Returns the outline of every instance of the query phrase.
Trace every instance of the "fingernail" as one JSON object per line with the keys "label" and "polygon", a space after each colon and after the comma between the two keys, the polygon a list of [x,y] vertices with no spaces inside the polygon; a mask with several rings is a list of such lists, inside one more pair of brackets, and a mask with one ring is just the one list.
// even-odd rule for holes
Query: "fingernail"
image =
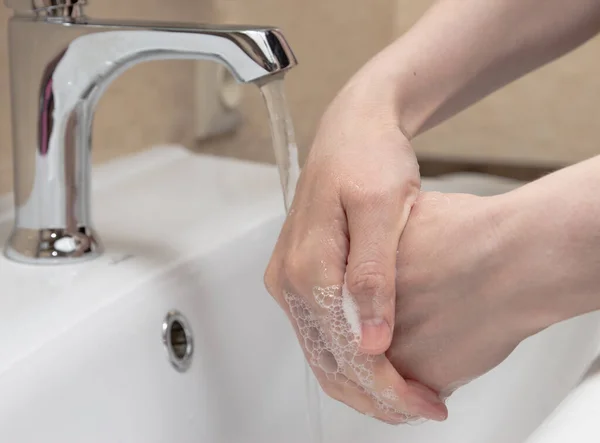
{"label": "fingernail", "polygon": [[407,402],[412,411],[416,412],[416,414],[427,419],[438,421],[443,421],[447,419],[448,413],[446,406],[436,393],[422,385],[411,381],[407,381],[407,384],[411,385],[412,391],[409,395]]}
{"label": "fingernail", "polygon": [[361,323],[361,347],[365,350],[381,351],[382,353],[389,346],[391,329],[387,323],[381,318],[375,318],[373,319],[363,320]]}
{"label": "fingernail", "polygon": [[436,405],[418,400],[412,403],[411,405],[417,415],[426,419],[437,421],[445,421],[448,416],[447,407],[442,403],[436,404]]}

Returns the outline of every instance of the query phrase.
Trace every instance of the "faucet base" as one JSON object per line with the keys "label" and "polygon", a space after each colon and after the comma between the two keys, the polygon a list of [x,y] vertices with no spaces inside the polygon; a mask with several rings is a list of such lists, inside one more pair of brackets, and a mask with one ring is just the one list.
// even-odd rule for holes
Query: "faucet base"
{"label": "faucet base", "polygon": [[103,249],[94,229],[86,227],[80,227],[75,232],[64,229],[47,229],[39,230],[16,227],[13,231],[8,241],[4,252],[7,259],[26,264],[72,264],[95,258],[102,254]]}

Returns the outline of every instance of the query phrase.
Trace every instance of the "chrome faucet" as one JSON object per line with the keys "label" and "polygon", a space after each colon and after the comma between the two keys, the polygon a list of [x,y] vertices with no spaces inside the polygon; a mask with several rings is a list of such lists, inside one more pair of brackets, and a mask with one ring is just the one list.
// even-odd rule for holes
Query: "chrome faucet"
{"label": "chrome faucet", "polygon": [[96,105],[109,84],[128,68],[145,61],[171,59],[209,59],[225,64],[239,82],[264,83],[296,65],[296,59],[279,29],[269,27],[219,26],[174,23],[91,20],[82,13],[87,0],[5,0],[5,4],[16,11],[8,24],[11,82],[14,161],[15,225],[4,251],[10,260],[32,264],[71,263],[96,257],[102,252],[101,243],[93,227],[90,210],[91,161],[90,156],[92,123]]}

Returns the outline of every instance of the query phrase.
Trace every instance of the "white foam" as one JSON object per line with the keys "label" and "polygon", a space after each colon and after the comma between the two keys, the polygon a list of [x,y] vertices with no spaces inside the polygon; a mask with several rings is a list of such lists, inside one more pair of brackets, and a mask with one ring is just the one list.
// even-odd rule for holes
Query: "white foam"
{"label": "white foam", "polygon": [[288,291],[284,291],[284,298],[288,305],[290,314],[295,321],[301,342],[313,370],[322,371],[329,381],[355,388],[361,393],[371,398],[373,410],[361,411],[394,423],[405,422],[414,418],[404,413],[398,406],[400,399],[391,386],[384,388],[379,392],[374,382],[374,366],[384,355],[376,356],[364,353],[359,350],[360,342],[360,320],[358,307],[352,295],[340,285],[313,288],[313,294],[316,305]]}
{"label": "white foam", "polygon": [[354,335],[358,336],[360,342],[362,334],[361,333],[361,325],[358,307],[355,300],[353,295],[349,293],[345,282],[342,288],[342,305],[344,316],[350,327]]}
{"label": "white foam", "polygon": [[392,401],[396,401],[399,399],[397,393],[393,390],[394,389],[390,386],[383,390],[381,394],[384,399]]}

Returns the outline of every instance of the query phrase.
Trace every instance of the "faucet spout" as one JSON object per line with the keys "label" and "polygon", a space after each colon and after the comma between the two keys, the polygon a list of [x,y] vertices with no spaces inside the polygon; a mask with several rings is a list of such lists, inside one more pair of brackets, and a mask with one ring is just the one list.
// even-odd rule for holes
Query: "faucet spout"
{"label": "faucet spout", "polygon": [[95,257],[101,253],[102,246],[93,228],[90,207],[91,162],[90,157],[92,123],[96,105],[110,83],[124,71],[141,62],[170,59],[208,59],[225,64],[239,82],[266,82],[296,65],[296,59],[281,32],[277,28],[240,26],[224,27],[169,23],[94,21],[82,16],[69,19],[16,14],[10,21],[9,29],[15,177],[15,226],[5,250],[7,257],[15,261],[38,264],[53,263],[66,263]]}

